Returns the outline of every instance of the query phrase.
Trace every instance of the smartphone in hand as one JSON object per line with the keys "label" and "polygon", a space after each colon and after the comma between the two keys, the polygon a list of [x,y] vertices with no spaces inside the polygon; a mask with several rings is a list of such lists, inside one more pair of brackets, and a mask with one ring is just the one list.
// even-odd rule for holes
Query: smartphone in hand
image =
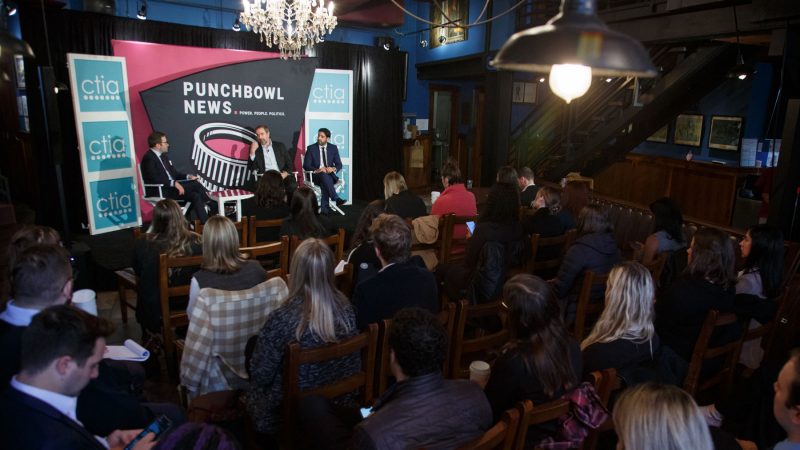
{"label": "smartphone in hand", "polygon": [[166,431],[171,428],[172,424],[171,420],[163,414],[158,417],[139,433],[125,448],[125,450],[131,450],[135,447],[136,443],[146,436],[149,432],[155,434],[154,440],[156,440]]}

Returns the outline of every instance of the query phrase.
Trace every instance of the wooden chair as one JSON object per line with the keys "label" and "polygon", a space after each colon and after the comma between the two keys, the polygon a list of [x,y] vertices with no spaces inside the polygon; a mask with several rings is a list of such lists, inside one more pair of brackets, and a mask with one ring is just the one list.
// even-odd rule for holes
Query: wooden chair
{"label": "wooden chair", "polygon": [[[738,361],[742,342],[742,338],[736,340],[717,347],[709,347],[710,340],[715,330],[719,328],[733,324],[738,325],[738,319],[734,313],[722,313],[717,310],[710,310],[707,315],[706,319],[697,339],[684,383],[683,389],[693,396],[719,384],[724,388],[731,388],[736,365]],[[713,375],[705,377],[703,381],[700,380],[702,367],[705,361],[721,357],[725,358],[722,368]]]}
{"label": "wooden chair", "polygon": [[346,263],[343,267],[342,271],[336,274],[335,275],[335,282],[337,289],[343,293],[347,298],[351,298],[354,288],[353,278],[354,272],[354,268],[352,264]]}
{"label": "wooden chair", "polygon": [[[468,222],[476,222],[479,216],[463,216],[447,215],[449,216],[444,225],[443,230],[441,252],[439,260],[440,264],[454,262],[463,260],[466,252],[466,246],[470,237],[460,238],[454,238],[454,230],[456,225],[464,225]],[[459,250],[454,252],[455,249]]]}
{"label": "wooden chair", "polygon": [[[239,243],[240,247],[245,247],[253,244],[249,244],[249,240],[248,233],[249,233],[248,218],[243,216],[241,222],[233,222],[238,233],[239,233],[240,239]],[[205,225],[201,223],[199,219],[195,219],[194,224],[194,231],[200,235]]]}
{"label": "wooden chair", "polygon": [[592,288],[598,285],[606,286],[608,278],[608,274],[596,274],[591,271],[587,271],[584,275],[581,289],[577,301],[576,315],[573,332],[574,338],[580,342],[586,334],[587,328],[591,328],[604,309],[604,300],[597,303],[590,303]]}
{"label": "wooden chair", "polygon": [[[467,300],[461,300],[456,306],[456,323],[451,346],[452,350],[451,361],[451,378],[469,378],[469,362],[474,359],[492,360],[491,353],[507,343],[509,339],[509,332],[507,326],[507,309],[501,301],[481,305],[471,306]],[[499,318],[502,327],[499,331],[489,332],[482,330],[473,337],[465,338],[465,330],[469,322],[493,317]],[[471,359],[466,366],[462,365],[467,357]]]}
{"label": "wooden chair", "polygon": [[248,224],[249,228],[248,235],[248,246],[257,246],[270,242],[268,241],[259,241],[257,237],[259,229],[272,228],[280,229],[283,223],[284,219],[270,219],[260,220],[255,217],[257,216],[249,216]]}
{"label": "wooden chair", "polygon": [[[528,263],[527,270],[530,273],[537,274],[557,270],[561,265],[564,256],[567,250],[576,237],[576,230],[572,229],[559,236],[549,237],[542,237],[538,234],[531,235],[531,257]],[[542,247],[555,247],[560,246],[560,251],[558,257],[551,259],[537,261],[537,252]]]}
{"label": "wooden chair", "polygon": [[[617,375],[616,369],[612,368],[608,368],[601,371],[595,371],[586,376],[585,380],[589,382],[594,386],[595,390],[603,405],[610,411],[610,400],[615,393],[620,391],[623,387],[622,381]],[[595,450],[599,439],[600,434],[610,431],[614,429],[613,421],[611,415],[599,428],[590,431],[583,444],[582,450]]]}
{"label": "wooden chair", "polygon": [[559,399],[541,405],[535,406],[531,400],[526,400],[518,404],[517,408],[520,410],[520,421],[513,448],[516,450],[521,450],[526,447],[526,440],[529,427],[555,420],[572,410],[569,400]]}
{"label": "wooden chair", "polygon": [[203,255],[171,258],[161,253],[159,263],[159,281],[160,303],[162,318],[162,331],[164,351],[169,374],[173,380],[177,380],[179,359],[175,340],[174,327],[188,325],[188,317],[185,308],[177,309],[171,308],[171,300],[175,298],[188,297],[190,284],[170,285],[169,280],[170,270],[192,267],[201,267]]}
{"label": "wooden chair", "polygon": [[289,245],[288,240],[288,236],[282,236],[280,241],[258,246],[244,247],[239,249],[240,253],[247,255],[251,260],[260,260],[278,255],[279,267],[267,271],[267,279],[278,276],[282,278],[286,281],[286,276],[288,272]]}
{"label": "wooden chair", "polygon": [[[126,268],[114,271],[115,277],[117,281],[119,303],[120,307],[121,317],[123,324],[127,324],[128,320],[128,307],[136,312],[136,305],[127,301],[127,290],[129,289],[138,292],[138,278],[131,266]],[[142,235],[140,227],[137,226],[132,228],[134,241],[138,239]]]}
{"label": "wooden chair", "polygon": [[[390,380],[392,377],[390,366],[390,359],[389,355],[390,351],[389,340],[391,329],[392,319],[386,319],[381,322],[379,326],[379,349],[376,386],[377,389],[375,395],[379,396],[388,388]],[[452,337],[455,326],[456,306],[451,303],[436,316],[445,328],[449,339],[447,353],[443,361],[442,368],[442,373],[445,378],[449,377],[450,367],[449,357],[452,351]]]}
{"label": "wooden chair", "polygon": [[[451,222],[455,216],[452,214],[448,214],[439,216],[438,229],[438,237],[436,242],[429,244],[423,243],[419,243],[412,244],[411,253],[415,252],[431,250],[435,252],[437,260],[440,262],[444,256],[444,247],[443,242],[451,240],[448,233],[452,230]],[[409,219],[406,219],[406,223],[414,234],[413,220]]]}
{"label": "wooden chair", "polygon": [[504,412],[501,421],[488,430],[476,441],[462,447],[458,450],[512,450],[519,426],[520,414],[519,410],[515,408]]}
{"label": "wooden chair", "polygon": [[[339,228],[337,233],[321,239],[325,243],[333,247],[335,259],[334,263],[337,263],[343,259],[345,242],[345,231],[343,228]],[[298,236],[292,235],[290,243],[290,261],[301,242],[302,242]]]}
{"label": "wooden chair", "polygon": [[[377,344],[378,328],[376,324],[370,324],[367,331],[340,342],[316,348],[302,349],[299,343],[295,342],[288,345],[285,359],[283,413],[285,436],[287,448],[293,448],[293,442],[296,429],[296,412],[299,401],[309,396],[316,395],[331,399],[335,398],[353,391],[359,390],[359,401],[362,406],[371,405],[373,398],[373,382]],[[360,352],[362,366],[360,371],[334,383],[304,390],[301,389],[298,382],[300,367],[305,364],[317,363],[340,358],[356,352]]]}

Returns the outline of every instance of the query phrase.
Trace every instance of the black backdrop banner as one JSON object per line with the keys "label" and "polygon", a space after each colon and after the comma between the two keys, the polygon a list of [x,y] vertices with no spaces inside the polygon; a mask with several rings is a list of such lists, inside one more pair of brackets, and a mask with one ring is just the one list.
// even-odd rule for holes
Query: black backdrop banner
{"label": "black backdrop banner", "polygon": [[[48,63],[48,49],[42,29],[43,23],[42,12],[37,3],[20,3],[19,14],[23,38],[30,44],[37,56],[35,60],[26,60],[26,80],[32,144],[37,149],[36,158],[38,185],[42,191],[43,204],[37,205],[37,216],[42,218],[41,223],[58,226],[59,216],[52,156],[47,149],[43,134],[45,130],[41,99],[35,87],[39,85],[37,67],[51,65],[59,82],[68,80],[66,65],[68,52],[113,56],[112,39],[201,47],[268,51],[255,33],[186,26],[149,20],[145,21],[92,13],[46,7],[45,12],[52,64]],[[402,84],[404,69],[403,53],[370,47],[328,41],[315,46],[319,68],[353,70],[354,100],[353,136],[354,166],[353,194],[355,198],[369,200],[383,197],[382,177],[391,170],[402,170],[401,133]],[[82,184],[77,137],[73,126],[64,126],[62,132],[64,147],[64,185],[73,186]],[[70,221],[74,229],[87,219],[82,195],[68,195],[67,200]],[[61,124],[75,124],[70,96],[59,96],[59,115]]]}
{"label": "black backdrop banner", "polygon": [[255,140],[254,127],[261,124],[269,124],[272,139],[291,148],[293,133],[302,121],[316,64],[312,57],[290,62],[277,59],[259,60],[227,65],[199,72],[167,82],[144,91],[140,94],[153,129],[167,131],[171,148],[193,150],[171,153],[171,158],[177,167],[194,167],[197,174],[201,176],[206,187],[212,190],[239,188],[247,181],[246,167],[250,144]]}

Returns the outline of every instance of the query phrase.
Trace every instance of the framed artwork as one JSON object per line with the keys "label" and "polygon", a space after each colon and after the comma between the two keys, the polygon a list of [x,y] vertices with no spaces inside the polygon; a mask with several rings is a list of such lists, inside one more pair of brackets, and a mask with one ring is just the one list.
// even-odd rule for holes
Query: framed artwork
{"label": "framed artwork", "polygon": [[652,135],[645,140],[651,142],[665,143],[667,142],[668,132],[668,125],[664,125],[662,128],[657,131]]}
{"label": "framed artwork", "polygon": [[681,114],[676,118],[673,139],[673,143],[681,145],[686,145],[696,147],[700,147],[702,137],[703,123],[703,115],[697,114]]}
{"label": "framed artwork", "polygon": [[736,116],[716,116],[712,116],[711,123],[708,146],[709,148],[733,151],[738,151],[740,147],[740,140],[743,118]]}
{"label": "framed artwork", "polygon": [[442,8],[437,7],[437,2],[431,2],[431,21],[438,24],[450,24],[451,26],[442,27],[442,26],[431,28],[429,41],[431,49],[448,44],[467,40],[467,29],[462,27],[455,27],[451,25],[458,23],[465,24],[468,22],[468,14],[469,4],[468,0],[443,0],[438,3]]}
{"label": "framed artwork", "polygon": [[513,85],[512,99],[513,103],[527,103],[532,104],[536,102],[536,83],[520,82],[514,82]]}

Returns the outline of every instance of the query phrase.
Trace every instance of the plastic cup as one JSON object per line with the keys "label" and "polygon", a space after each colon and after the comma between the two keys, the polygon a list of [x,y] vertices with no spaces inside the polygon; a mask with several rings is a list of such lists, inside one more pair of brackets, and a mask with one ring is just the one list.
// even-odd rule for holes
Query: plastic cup
{"label": "plastic cup", "polygon": [[484,361],[477,360],[472,362],[469,367],[470,375],[470,380],[477,383],[483,388],[485,387],[489,379],[491,371],[490,365]]}
{"label": "plastic cup", "polygon": [[83,289],[72,292],[72,305],[89,313],[97,317],[97,311],[96,294],[94,290],[88,289]]}

